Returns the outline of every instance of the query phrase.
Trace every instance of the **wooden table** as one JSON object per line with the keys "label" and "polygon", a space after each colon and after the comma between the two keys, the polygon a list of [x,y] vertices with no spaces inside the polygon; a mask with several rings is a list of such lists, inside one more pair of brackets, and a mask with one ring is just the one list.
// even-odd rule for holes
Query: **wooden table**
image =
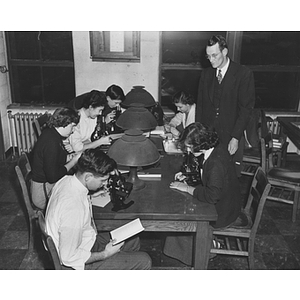
{"label": "wooden table", "polygon": [[136,218],[140,219],[146,231],[161,232],[192,232],[195,234],[194,253],[194,269],[207,269],[209,255],[212,237],[212,231],[209,223],[217,220],[217,213],[214,205],[199,202],[190,195],[182,192],[170,189],[168,184],[173,181],[174,175],[178,170],[182,161],[180,155],[165,155],[160,159],[161,175],[161,180],[153,181],[146,181],[146,187],[139,191],[133,191],[126,202],[131,200],[135,201],[133,205],[127,209],[117,212],[111,210],[112,206],[111,202],[104,208],[94,206],[93,211],[94,217],[98,230],[109,231],[118,227]]}
{"label": "wooden table", "polygon": [[278,117],[277,119],[283,128],[285,133],[295,146],[300,150],[300,128],[294,125],[293,123],[295,123],[299,125],[300,127],[300,117]]}

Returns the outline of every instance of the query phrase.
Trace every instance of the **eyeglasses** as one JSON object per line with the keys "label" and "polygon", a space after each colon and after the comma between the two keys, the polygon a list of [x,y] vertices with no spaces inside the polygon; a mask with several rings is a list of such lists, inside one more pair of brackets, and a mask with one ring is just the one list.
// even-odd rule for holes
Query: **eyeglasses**
{"label": "eyeglasses", "polygon": [[212,55],[206,55],[206,57],[208,60],[212,59],[216,59],[217,57],[221,52],[217,53],[213,53]]}

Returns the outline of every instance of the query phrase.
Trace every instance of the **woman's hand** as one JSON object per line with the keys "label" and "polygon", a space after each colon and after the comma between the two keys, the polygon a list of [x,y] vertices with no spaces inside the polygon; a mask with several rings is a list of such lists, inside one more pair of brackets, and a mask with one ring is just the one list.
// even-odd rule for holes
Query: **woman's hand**
{"label": "woman's hand", "polygon": [[111,122],[111,121],[115,119],[116,111],[115,110],[110,113],[106,115],[108,116],[105,117],[105,123],[107,124]]}
{"label": "woman's hand", "polygon": [[72,144],[67,143],[65,144],[64,145],[64,146],[66,150],[68,153],[72,153],[74,151],[71,145]]}
{"label": "woman's hand", "polygon": [[177,181],[175,181],[171,183],[170,186],[171,189],[176,189],[183,192],[187,192],[188,190],[188,185],[186,183]]}
{"label": "woman's hand", "polygon": [[80,152],[74,152],[72,153],[67,155],[67,162],[71,161],[72,160],[76,161],[77,162],[82,153],[82,151],[78,151]]}
{"label": "woman's hand", "polygon": [[180,134],[180,133],[175,127],[171,127],[170,130],[172,134],[174,139],[178,139]]}
{"label": "woman's hand", "polygon": [[177,172],[179,173],[176,173],[174,178],[176,182],[177,181],[184,182],[187,177],[185,175],[184,176],[182,172]]}
{"label": "woman's hand", "polygon": [[95,140],[96,144],[96,147],[103,145],[110,145],[112,140],[110,136],[104,136],[102,137],[96,141]]}

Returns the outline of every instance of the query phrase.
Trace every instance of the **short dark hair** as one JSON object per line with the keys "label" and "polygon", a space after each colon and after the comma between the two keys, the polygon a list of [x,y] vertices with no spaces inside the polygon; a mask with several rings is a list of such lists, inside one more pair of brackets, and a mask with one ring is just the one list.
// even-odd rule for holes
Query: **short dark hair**
{"label": "short dark hair", "polygon": [[59,108],[54,111],[54,112],[50,117],[47,123],[48,126],[51,127],[65,127],[72,123],[78,124],[80,119],[80,117],[76,111],[74,109],[66,107],[62,107],[64,108]]}
{"label": "short dark hair", "polygon": [[191,105],[195,103],[195,101],[194,97],[190,94],[187,93],[183,91],[178,91],[173,97],[173,103],[181,103],[186,105],[187,104]]}
{"label": "short dark hair", "polygon": [[199,122],[195,122],[186,127],[182,133],[181,134],[178,141],[178,147],[183,150],[186,148],[185,144],[191,145],[193,149],[194,152],[198,152],[202,150],[207,150],[209,149],[217,146],[219,142],[219,138],[215,130],[215,129],[212,128],[206,125]]}
{"label": "short dark hair", "polygon": [[95,177],[100,177],[105,176],[109,174],[117,168],[117,166],[116,162],[101,150],[99,148],[96,148],[92,149],[88,149],[84,150],[78,161],[76,166],[77,172],[81,173],[88,172],[92,173]]}
{"label": "short dark hair", "polygon": [[93,90],[87,94],[83,100],[83,102],[82,107],[86,108],[86,109],[90,107],[94,108],[102,106],[104,107],[107,103],[106,95],[105,92],[96,90]]}
{"label": "short dark hair", "polygon": [[123,90],[120,86],[114,84],[110,86],[109,86],[106,91],[106,96],[108,96],[113,100],[121,100],[123,102],[125,99],[125,95]]}
{"label": "short dark hair", "polygon": [[226,40],[223,36],[219,35],[215,35],[213,36],[208,40],[207,45],[208,46],[212,46],[218,43],[219,45],[220,52],[221,50],[222,52],[224,48],[228,49],[228,46]]}

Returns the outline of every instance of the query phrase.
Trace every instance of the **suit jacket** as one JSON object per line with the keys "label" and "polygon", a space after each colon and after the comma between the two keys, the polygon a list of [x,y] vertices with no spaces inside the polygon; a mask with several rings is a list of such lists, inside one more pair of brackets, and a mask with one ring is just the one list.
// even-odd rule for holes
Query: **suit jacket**
{"label": "suit jacket", "polygon": [[237,177],[234,164],[226,146],[220,143],[213,151],[203,165],[202,181],[203,185],[197,186],[192,195],[200,201],[215,204],[218,215],[218,218],[214,227],[224,227],[235,221],[239,215],[241,208],[242,199],[239,181]]}
{"label": "suit jacket", "polygon": [[203,70],[201,75],[198,92],[196,118],[195,117],[196,122],[200,122],[212,126],[219,122],[219,126],[216,129],[221,141],[227,145],[233,136],[234,137],[239,140],[242,136],[243,132],[246,128],[250,115],[255,103],[255,90],[253,72],[249,69],[230,60],[229,66],[222,82],[223,87],[219,107],[219,116],[217,121],[216,118],[216,108],[213,102],[214,90],[215,80],[216,70],[211,67]]}

